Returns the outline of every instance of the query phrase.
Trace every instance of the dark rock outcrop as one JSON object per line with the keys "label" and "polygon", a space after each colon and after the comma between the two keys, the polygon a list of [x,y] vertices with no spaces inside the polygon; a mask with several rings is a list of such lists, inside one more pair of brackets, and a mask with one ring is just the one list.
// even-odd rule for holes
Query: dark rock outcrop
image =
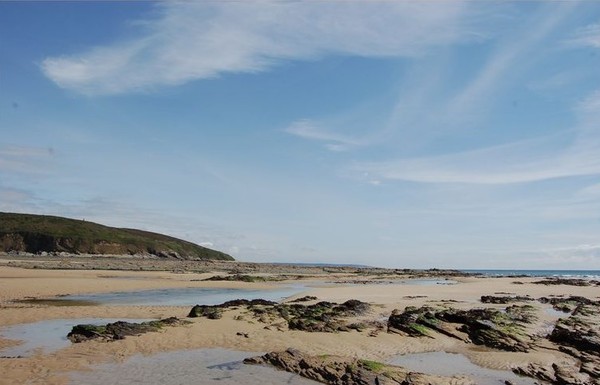
{"label": "dark rock outcrop", "polygon": [[579,305],[575,310],[571,316],[565,319],[558,319],[553,330],[549,337],[550,340],[560,345],[571,346],[579,351],[597,355],[600,357],[600,306],[596,305]]}
{"label": "dark rock outcrop", "polygon": [[273,306],[277,304],[276,302],[260,299],[249,300],[243,299],[238,299],[234,300],[228,301],[218,305],[195,305],[187,316],[191,318],[199,317],[203,317],[211,319],[220,319],[224,310],[227,309],[236,308],[242,306],[250,307],[259,306]]}
{"label": "dark rock outcrop", "polygon": [[524,302],[533,301],[533,298],[526,296],[500,296],[486,295],[481,297],[481,303],[498,304],[506,304],[516,302]]}
{"label": "dark rock outcrop", "polygon": [[299,298],[289,302],[308,302],[313,301],[319,299],[315,296],[306,296]]}
{"label": "dark rock outcrop", "polygon": [[[444,377],[411,372],[401,367],[388,365],[378,362],[345,357],[324,355],[318,356],[311,356],[294,349],[289,349],[282,352],[273,352],[257,357],[248,358],[244,360],[244,364],[267,364],[288,372],[298,374],[306,378],[326,384],[337,385],[369,385],[373,384],[382,385],[438,385],[456,382],[457,377]],[[465,379],[462,383],[469,383]]]}
{"label": "dark rock outcrop", "polygon": [[263,276],[243,274],[233,274],[225,276],[222,275],[218,275],[203,279],[200,281],[227,281],[248,282],[250,283],[255,282],[281,281],[284,278],[277,277]]}
{"label": "dark rock outcrop", "polygon": [[549,297],[542,297],[537,300],[542,303],[551,304],[555,310],[562,311],[566,313],[571,313],[580,305],[587,305],[598,304],[599,302],[591,300],[585,297],[579,296],[571,296],[567,297],[563,296],[553,296]]}
{"label": "dark rock outcrop", "polygon": [[341,304],[324,301],[311,305],[305,305],[297,303],[281,304],[274,302],[259,299],[257,300],[238,300],[226,302],[220,305],[196,305],[191,310],[188,317],[205,317],[213,319],[221,318],[223,311],[229,308],[243,306],[260,322],[267,323],[283,319],[289,329],[299,330],[311,332],[330,332],[359,330],[365,325],[360,323],[347,323],[345,318],[363,315],[370,309],[370,304],[356,300],[349,300]]}
{"label": "dark rock outcrop", "polygon": [[400,331],[412,336],[429,336],[431,332],[435,331],[466,342],[470,341],[474,343],[502,350],[527,352],[533,340],[524,331],[524,325],[530,323],[535,319],[532,312],[533,308],[527,305],[522,306],[512,305],[504,311],[489,308],[482,309],[459,310],[451,308],[444,308],[438,309],[426,306],[420,308],[408,307],[402,312],[395,310],[388,320],[388,331]]}
{"label": "dark rock outcrop", "polygon": [[600,285],[600,281],[594,280],[585,279],[577,278],[550,277],[543,280],[533,282],[534,284],[551,285],[559,285],[582,286],[596,286]]}
{"label": "dark rock outcrop", "polygon": [[150,332],[157,331],[166,326],[174,326],[181,325],[187,322],[174,317],[159,320],[137,323],[133,323],[122,321],[118,321],[113,323],[109,323],[105,325],[98,325],[82,324],[74,326],[71,331],[67,336],[70,341],[74,343],[97,339],[110,341],[123,339],[128,336],[135,336]]}
{"label": "dark rock outcrop", "polygon": [[577,368],[571,365],[561,364],[555,363],[547,366],[534,363],[531,363],[526,366],[514,368],[513,372],[519,375],[531,377],[539,380],[558,385],[596,385],[597,383],[588,376],[578,371]]}
{"label": "dark rock outcrop", "polygon": [[562,318],[557,321],[553,330],[548,339],[557,344],[561,352],[571,355],[579,361],[580,365],[569,365],[561,363],[554,363],[551,367],[534,364],[514,369],[516,373],[529,376],[558,385],[600,385],[600,304],[582,297],[568,297],[559,300],[575,301],[579,304],[568,318]]}

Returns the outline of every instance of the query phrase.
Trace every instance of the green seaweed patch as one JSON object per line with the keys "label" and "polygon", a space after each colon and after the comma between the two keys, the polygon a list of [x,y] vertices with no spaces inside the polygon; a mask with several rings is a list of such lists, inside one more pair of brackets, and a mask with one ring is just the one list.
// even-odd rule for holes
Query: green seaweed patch
{"label": "green seaweed patch", "polygon": [[358,362],[360,366],[365,368],[373,372],[378,373],[382,372],[386,367],[386,365],[380,362],[368,360],[359,360]]}
{"label": "green seaweed patch", "polygon": [[427,328],[427,327],[417,323],[410,323],[408,326],[411,330],[424,336],[429,336],[429,328]]}

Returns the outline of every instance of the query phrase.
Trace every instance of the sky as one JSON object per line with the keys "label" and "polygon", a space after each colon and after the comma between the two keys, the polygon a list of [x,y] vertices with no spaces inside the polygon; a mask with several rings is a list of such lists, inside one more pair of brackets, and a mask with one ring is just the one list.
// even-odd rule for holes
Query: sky
{"label": "sky", "polygon": [[262,262],[342,263],[404,268],[546,269],[600,269],[600,3],[593,1],[443,1],[326,1],[52,2],[0,2],[0,211],[65,216],[120,227],[131,227],[168,234],[229,253],[238,260]]}

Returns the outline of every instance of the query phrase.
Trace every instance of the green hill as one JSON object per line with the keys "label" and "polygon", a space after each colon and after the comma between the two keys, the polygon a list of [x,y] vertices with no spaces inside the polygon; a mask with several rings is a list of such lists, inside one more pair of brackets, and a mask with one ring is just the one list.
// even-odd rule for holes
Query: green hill
{"label": "green hill", "polygon": [[234,260],[230,255],[194,244],[183,240],[160,234],[140,230],[123,228],[115,228],[85,221],[53,216],[9,213],[0,213],[0,251],[8,252],[13,251],[36,253],[47,252],[64,252],[78,254],[144,255],[150,255],[167,258]]}

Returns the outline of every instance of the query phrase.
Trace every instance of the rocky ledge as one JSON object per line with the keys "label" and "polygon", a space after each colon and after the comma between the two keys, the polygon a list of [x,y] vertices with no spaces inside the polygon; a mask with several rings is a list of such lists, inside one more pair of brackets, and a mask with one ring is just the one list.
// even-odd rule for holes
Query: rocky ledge
{"label": "rocky ledge", "polygon": [[306,305],[298,303],[280,304],[274,302],[259,299],[250,301],[246,300],[236,300],[217,305],[197,305],[192,308],[188,317],[205,317],[211,319],[217,319],[221,318],[224,310],[235,308],[244,307],[253,318],[262,323],[278,325],[279,329],[283,323],[288,329],[312,332],[332,332],[356,330],[361,330],[367,327],[365,323],[348,322],[347,318],[366,314],[370,309],[370,304],[357,300],[349,300],[341,304],[323,301],[310,305]]}
{"label": "rocky ledge", "polygon": [[527,296],[514,296],[506,295],[502,296],[494,295],[485,295],[481,296],[480,300],[482,303],[497,304],[507,304],[517,302],[527,302],[534,301],[533,297]]}
{"label": "rocky ledge", "polygon": [[600,286],[600,281],[587,279],[575,278],[550,277],[549,277],[542,280],[533,282],[534,284],[551,285],[560,285],[581,286]]}
{"label": "rocky ledge", "polygon": [[181,320],[175,317],[139,323],[132,323],[123,321],[119,321],[102,325],[80,324],[73,327],[71,331],[66,337],[73,343],[78,343],[90,340],[98,340],[111,341],[123,339],[128,336],[137,336],[149,332],[154,332],[159,330],[166,326],[176,326],[188,323],[188,321]]}
{"label": "rocky ledge", "polygon": [[403,311],[395,310],[388,320],[388,332],[398,332],[413,336],[424,336],[429,337],[434,331],[468,343],[472,342],[479,345],[483,345],[501,350],[526,352],[530,349],[533,339],[525,333],[525,325],[535,320],[533,313],[534,307],[527,305],[513,305],[508,307],[504,311],[490,308],[481,309],[459,310],[451,308],[435,308],[427,306],[419,307],[407,307]]}
{"label": "rocky ledge", "polygon": [[383,364],[379,362],[346,357],[325,355],[314,356],[305,354],[295,349],[288,349],[282,352],[273,352],[257,357],[248,358],[244,360],[244,364],[267,364],[288,372],[297,374],[303,377],[326,384],[337,385],[427,385],[439,385],[453,383],[474,384],[464,377],[447,377],[431,375],[409,371],[401,367]]}

